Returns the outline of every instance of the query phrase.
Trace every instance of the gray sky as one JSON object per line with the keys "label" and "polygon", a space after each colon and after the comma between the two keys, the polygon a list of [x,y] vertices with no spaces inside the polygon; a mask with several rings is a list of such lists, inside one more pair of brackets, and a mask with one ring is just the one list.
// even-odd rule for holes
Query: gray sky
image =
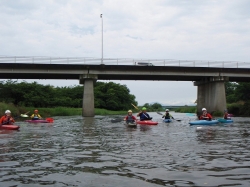
{"label": "gray sky", "polygon": [[[250,52],[250,0],[194,0],[190,1],[184,0],[118,0],[114,1],[108,0],[103,1],[99,0],[45,0],[41,1],[27,0],[0,0],[0,56],[40,56],[63,57],[101,57],[101,23],[100,14],[103,14],[104,42],[104,58],[138,58],[161,59],[196,60],[237,61],[249,62]],[[121,84],[125,83],[140,104],[158,102],[165,104],[192,104],[196,99],[197,89],[192,82],[163,81],[159,82],[153,81],[113,81]],[[44,81],[36,80],[40,83],[62,86],[78,85],[78,81],[68,81],[48,80]]]}

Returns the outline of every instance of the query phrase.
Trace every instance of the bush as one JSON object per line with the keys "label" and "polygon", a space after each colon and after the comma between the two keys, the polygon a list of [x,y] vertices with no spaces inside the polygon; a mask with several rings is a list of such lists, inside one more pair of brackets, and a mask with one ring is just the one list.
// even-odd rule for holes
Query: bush
{"label": "bush", "polygon": [[175,112],[186,113],[196,113],[197,109],[196,110],[196,106],[184,106],[186,107],[182,107],[175,109]]}
{"label": "bush", "polygon": [[213,111],[211,114],[216,117],[220,117],[223,116],[224,113],[220,111]]}

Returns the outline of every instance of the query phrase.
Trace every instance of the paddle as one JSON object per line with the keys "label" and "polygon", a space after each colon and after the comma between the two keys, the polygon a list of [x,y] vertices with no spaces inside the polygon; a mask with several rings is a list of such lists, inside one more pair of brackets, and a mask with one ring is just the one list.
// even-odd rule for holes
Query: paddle
{"label": "paddle", "polygon": [[46,118],[46,121],[50,122],[48,123],[53,123],[54,121],[54,119],[52,118]]}
{"label": "paddle", "polygon": [[113,123],[117,123],[125,120],[123,119],[125,118],[118,118],[114,119],[111,119],[112,124]]}
{"label": "paddle", "polygon": [[29,111],[25,113],[20,115],[20,117],[29,117],[27,114],[31,111]]}

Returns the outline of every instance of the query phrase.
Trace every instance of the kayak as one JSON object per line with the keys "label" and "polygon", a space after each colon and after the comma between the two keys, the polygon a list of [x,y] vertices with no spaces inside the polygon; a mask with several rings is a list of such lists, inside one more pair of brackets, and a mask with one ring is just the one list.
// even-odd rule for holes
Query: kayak
{"label": "kayak", "polygon": [[217,120],[209,120],[211,121],[207,120],[195,120],[197,121],[192,121],[188,123],[191,125],[211,125],[219,123],[219,121]]}
{"label": "kayak", "polygon": [[221,119],[216,119],[221,123],[233,123],[233,120],[231,119],[227,119],[219,118]]}
{"label": "kayak", "polygon": [[55,121],[51,118],[45,118],[47,119],[35,120],[25,120],[25,122],[34,123],[52,123]]}
{"label": "kayak", "polygon": [[137,120],[136,123],[142,125],[156,125],[159,123],[151,120],[145,120],[143,121]]}
{"label": "kayak", "polygon": [[2,125],[1,124],[0,129],[13,130],[17,130],[21,127],[20,126],[14,125]]}
{"label": "kayak", "polygon": [[163,122],[168,123],[172,121],[171,119],[164,119]]}
{"label": "kayak", "polygon": [[127,127],[136,127],[138,125],[134,122],[126,122],[125,125],[126,123]]}

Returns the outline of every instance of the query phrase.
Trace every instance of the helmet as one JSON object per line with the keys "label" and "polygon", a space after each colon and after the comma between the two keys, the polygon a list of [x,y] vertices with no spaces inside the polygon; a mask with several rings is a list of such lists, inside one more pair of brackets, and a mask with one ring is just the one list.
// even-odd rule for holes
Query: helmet
{"label": "helmet", "polygon": [[132,114],[132,110],[128,110],[128,114],[130,111]]}
{"label": "helmet", "polygon": [[5,114],[10,113],[12,112],[10,110],[6,110],[5,113]]}
{"label": "helmet", "polygon": [[202,111],[206,110],[206,108],[202,108]]}
{"label": "helmet", "polygon": [[142,110],[146,110],[146,107],[143,107]]}
{"label": "helmet", "polygon": [[37,108],[35,111],[34,109],[34,112],[38,112]]}
{"label": "helmet", "polygon": [[166,112],[170,110],[168,109],[165,110]]}
{"label": "helmet", "polygon": [[227,112],[227,109],[225,109],[224,112]]}

